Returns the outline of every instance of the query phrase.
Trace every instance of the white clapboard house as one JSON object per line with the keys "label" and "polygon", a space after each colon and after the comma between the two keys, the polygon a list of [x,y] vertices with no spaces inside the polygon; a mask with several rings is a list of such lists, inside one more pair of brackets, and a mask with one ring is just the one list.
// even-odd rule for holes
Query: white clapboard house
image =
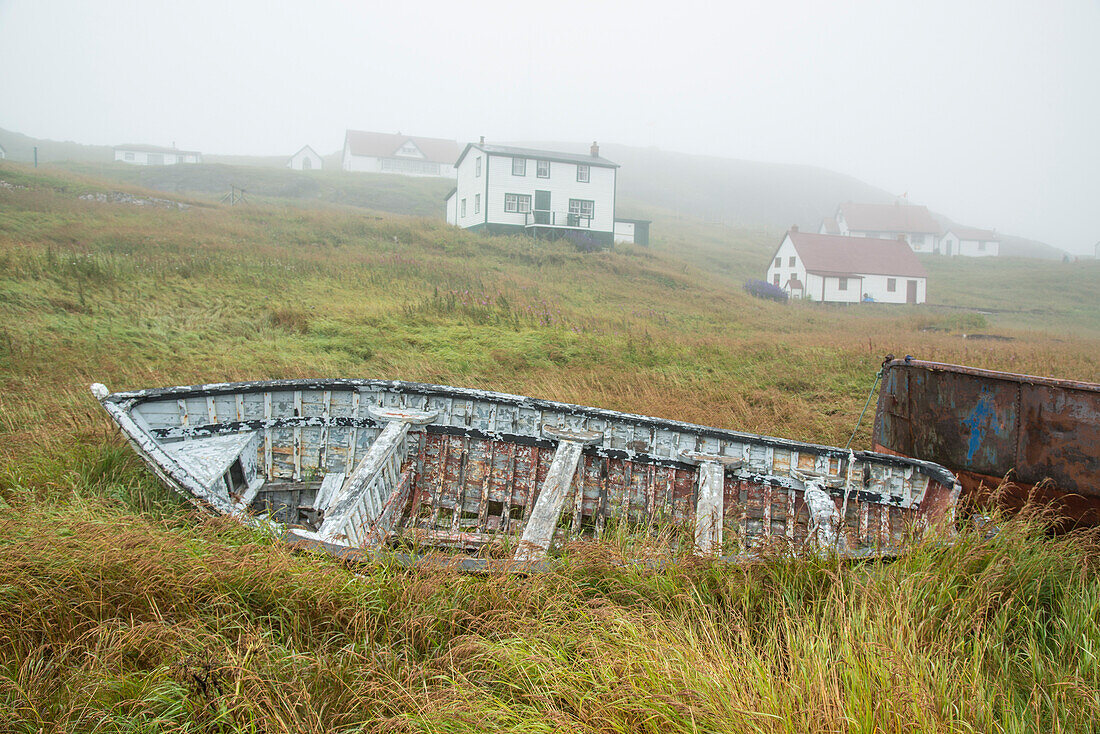
{"label": "white clapboard house", "polygon": [[939,249],[943,254],[975,257],[998,256],[1000,243],[999,238],[994,232],[987,230],[956,226],[952,226],[944,232],[939,241]]}
{"label": "white clapboard house", "polygon": [[342,156],[342,167],[344,171],[400,174],[413,176],[456,178],[455,162],[459,153],[459,147],[456,141],[443,139],[351,130],[347,130]]}
{"label": "white clapboard house", "polygon": [[321,170],[323,166],[323,161],[320,155],[308,145],[306,145],[288,159],[286,166],[293,170],[300,170],[304,171],[315,170]]}
{"label": "white clapboard house", "polygon": [[180,150],[174,147],[166,147],[138,144],[127,144],[114,147],[114,161],[137,165],[173,165],[187,163],[202,163],[202,156],[200,152]]}
{"label": "white clapboard house", "polygon": [[588,155],[490,144],[483,141],[466,145],[457,162],[457,186],[446,197],[447,222],[461,228],[496,233],[524,233],[536,236],[584,235],[602,245],[612,245],[615,237],[616,180],[618,165],[600,156],[598,144],[593,143]]}
{"label": "white clapboard house", "polygon": [[892,240],[799,232],[798,227],[792,227],[774,254],[766,276],[767,281],[782,288],[793,298],[836,303],[855,303],[863,301],[918,304],[926,301],[927,274],[910,247],[902,238]]}
{"label": "white clapboard house", "polygon": [[893,240],[904,238],[916,253],[934,253],[938,245],[941,226],[926,207],[906,204],[899,202],[892,204],[868,204],[847,202],[840,205],[832,218],[826,217],[819,229],[819,234],[836,234],[844,236],[875,238]]}

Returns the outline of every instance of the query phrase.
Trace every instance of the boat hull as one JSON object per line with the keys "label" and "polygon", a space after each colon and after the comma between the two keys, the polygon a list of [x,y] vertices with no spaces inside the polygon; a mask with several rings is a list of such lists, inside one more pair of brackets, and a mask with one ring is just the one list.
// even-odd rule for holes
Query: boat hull
{"label": "boat hull", "polygon": [[[222,384],[100,394],[101,402],[142,457],[168,486],[225,514],[273,519],[316,547],[372,550],[380,548],[539,562],[571,540],[626,537],[637,545],[721,557],[737,557],[768,547],[795,551],[809,544],[820,549],[827,524],[833,549],[857,555],[897,547],[916,532],[951,520],[960,488],[949,471],[928,462],[836,448],[494,392],[394,381],[358,380],[303,380]],[[828,499],[822,512],[806,500],[817,492]]]}
{"label": "boat hull", "polygon": [[1095,524],[1100,521],[1100,385],[1015,374],[910,359],[886,362],[876,413],[873,442],[875,450],[937,462],[956,472],[967,495],[983,503],[995,498],[1002,507],[1018,510],[1030,498],[1053,505],[1070,524]]}

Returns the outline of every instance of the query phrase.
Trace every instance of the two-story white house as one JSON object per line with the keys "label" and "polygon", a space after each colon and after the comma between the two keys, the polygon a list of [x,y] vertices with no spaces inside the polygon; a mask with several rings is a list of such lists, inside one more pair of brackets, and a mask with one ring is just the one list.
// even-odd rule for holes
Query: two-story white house
{"label": "two-story white house", "polygon": [[496,233],[511,233],[555,237],[570,233],[586,235],[600,244],[613,245],[615,233],[616,180],[618,165],[600,156],[598,145],[593,143],[588,155],[488,144],[480,142],[467,144],[457,161],[457,186],[446,196],[446,218],[449,223],[461,228]]}
{"label": "two-story white house", "polygon": [[202,163],[202,156],[200,152],[180,150],[174,147],[166,147],[138,144],[128,144],[113,147],[115,161],[136,165],[173,165],[185,163]]}
{"label": "two-story white house", "polygon": [[952,226],[945,231],[939,240],[939,251],[945,254],[975,257],[994,256],[999,255],[999,238],[994,232],[987,230],[956,226]]}
{"label": "two-story white house", "polygon": [[904,238],[916,253],[934,253],[938,245],[941,226],[926,207],[899,203],[889,204],[866,204],[847,202],[839,206],[834,217],[825,219],[819,228],[819,234],[838,234],[844,236],[896,240],[900,237]]}
{"label": "two-story white house", "polygon": [[791,227],[773,256],[766,275],[767,281],[782,288],[792,297],[824,302],[851,303],[866,301],[919,304],[925,302],[927,293],[927,274],[909,245],[902,239],[891,240],[799,232],[798,227]]}
{"label": "two-story white house", "polygon": [[342,167],[345,171],[401,174],[405,175],[456,178],[455,162],[459,152],[458,142],[452,140],[373,132],[347,130],[342,155]]}

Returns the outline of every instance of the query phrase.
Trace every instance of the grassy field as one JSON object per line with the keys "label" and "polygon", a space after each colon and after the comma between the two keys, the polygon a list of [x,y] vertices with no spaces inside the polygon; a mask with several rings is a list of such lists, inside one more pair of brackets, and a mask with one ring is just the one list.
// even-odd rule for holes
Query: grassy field
{"label": "grassy field", "polygon": [[[275,194],[235,208],[195,193],[184,210],[80,200],[80,193],[131,188],[141,182],[100,181],[96,173],[2,165],[0,191],[0,477],[0,730],[21,731],[805,731],[1089,731],[1100,712],[1100,592],[1094,535],[1046,539],[1035,522],[1015,521],[993,542],[970,532],[952,549],[929,546],[896,563],[849,567],[825,560],[778,561],[730,571],[703,563],[659,573],[614,568],[600,548],[571,549],[558,572],[530,579],[345,567],[294,554],[231,523],[196,516],[160,489],[112,429],[86,387],[95,380],[119,389],[242,379],[311,376],[398,378],[493,389],[827,443],[846,442],[885,353],[1100,381],[1100,272],[1093,266],[1004,261],[990,269],[930,262],[932,298],[943,306],[843,308],[757,301],[739,289],[766,264],[777,237],[654,214],[654,245],[584,255],[560,244],[458,233],[437,220]],[[977,330],[1011,338],[1005,341],[963,339]],[[869,442],[865,423],[855,444]]]}

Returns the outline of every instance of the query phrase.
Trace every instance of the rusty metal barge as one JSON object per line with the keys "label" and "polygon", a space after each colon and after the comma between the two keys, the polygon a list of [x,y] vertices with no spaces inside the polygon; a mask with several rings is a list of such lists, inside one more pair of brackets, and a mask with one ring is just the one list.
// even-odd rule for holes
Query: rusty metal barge
{"label": "rusty metal barge", "polygon": [[658,544],[671,555],[690,553],[715,557],[743,557],[767,547],[796,552],[808,546],[858,556],[885,552],[936,523],[950,524],[960,489],[951,472],[931,462],[805,443],[508,394],[397,381],[327,379],[215,384],[111,393],[101,384],[91,389],[140,456],[167,486],[214,511],[279,528],[285,538],[343,555],[370,556],[380,549],[405,559],[450,557],[475,570],[489,563],[539,564],[570,540],[624,537],[640,546]]}
{"label": "rusty metal barge", "polygon": [[1069,525],[1100,525],[1100,384],[1009,373],[905,358],[885,362],[873,433],[874,450],[937,462],[956,472],[967,495],[985,503],[1006,478],[1010,481],[995,496],[1002,506],[1012,509],[1021,507],[1030,498],[1056,505]]}

